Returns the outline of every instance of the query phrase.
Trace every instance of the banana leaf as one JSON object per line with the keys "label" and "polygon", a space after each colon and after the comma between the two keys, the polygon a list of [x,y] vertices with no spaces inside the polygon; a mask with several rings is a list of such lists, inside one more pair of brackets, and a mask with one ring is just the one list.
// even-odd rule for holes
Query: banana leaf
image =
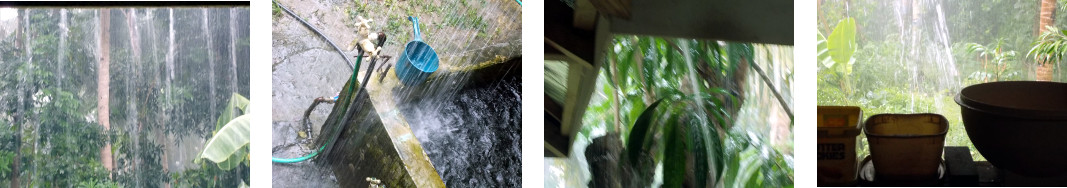
{"label": "banana leaf", "polygon": [[[852,66],[850,60],[852,57],[857,45],[855,39],[855,21],[851,18],[846,18],[838,23],[834,30],[827,39],[827,48],[831,56],[835,63],[834,67],[847,66]],[[846,65],[840,65],[843,63],[849,63]]]}
{"label": "banana leaf", "polygon": [[242,112],[245,112],[247,107],[249,103],[249,100],[237,93],[233,93],[230,100],[220,116],[217,120],[215,130],[218,130],[235,117],[234,108],[238,109]]}
{"label": "banana leaf", "polygon": [[194,162],[201,163],[203,159],[207,159],[218,164],[219,168],[225,170],[229,170],[236,166],[247,157],[247,147],[250,140],[250,116],[246,114],[238,117],[234,119],[221,128],[217,132],[207,143]]}

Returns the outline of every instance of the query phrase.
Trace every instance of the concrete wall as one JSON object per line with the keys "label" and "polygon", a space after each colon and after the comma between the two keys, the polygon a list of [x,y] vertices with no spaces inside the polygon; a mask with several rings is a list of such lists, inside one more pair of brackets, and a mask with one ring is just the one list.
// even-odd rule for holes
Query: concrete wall
{"label": "concrete wall", "polygon": [[[368,183],[365,179],[369,177],[379,178],[386,187],[415,187],[415,184],[393,144],[389,135],[386,131],[367,94],[364,92],[357,101],[351,104],[360,106],[358,112],[354,113],[345,130],[341,132],[336,143],[333,147],[333,151],[324,156],[328,160],[319,162],[333,170],[341,187],[367,187]],[[344,110],[342,105],[335,105],[332,112],[327,120],[327,125],[341,121]],[[324,136],[320,136],[320,140],[330,139],[325,136],[329,130],[323,130]],[[349,82],[344,86],[347,88],[353,82]],[[423,177],[427,178],[434,178],[439,179],[439,177]],[[342,99],[349,96],[341,96]],[[330,126],[324,126],[325,129]]]}

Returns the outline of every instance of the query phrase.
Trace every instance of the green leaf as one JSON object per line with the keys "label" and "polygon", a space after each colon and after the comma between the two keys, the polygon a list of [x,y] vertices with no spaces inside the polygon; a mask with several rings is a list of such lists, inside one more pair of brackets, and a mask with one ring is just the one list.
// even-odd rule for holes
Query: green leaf
{"label": "green leaf", "polygon": [[824,35],[820,32],[819,34],[818,32],[817,48],[817,52],[818,60],[820,63],[821,66],[822,64],[825,68],[829,68],[833,67],[834,63],[834,62],[831,58],[827,45],[827,40]]}
{"label": "green leaf", "polygon": [[649,135],[646,134],[649,133],[651,126],[653,115],[656,108],[664,99],[659,99],[646,108],[637,119],[631,129],[627,142],[627,146],[628,154],[633,164],[637,164],[638,160],[637,159],[642,151],[646,151],[643,147],[645,141],[647,141],[645,137]]}
{"label": "green leaf", "polygon": [[207,143],[199,156],[194,162],[198,163],[202,162],[202,159],[207,159],[219,164],[220,169],[227,170],[233,167],[228,165],[237,164],[232,162],[226,163],[228,159],[233,157],[242,158],[245,156],[238,156],[247,151],[247,145],[249,144],[250,132],[250,116],[246,114],[238,117],[228,123],[219,130]]}
{"label": "green leaf", "polygon": [[216,124],[215,130],[218,130],[228,122],[233,119],[235,115],[233,112],[236,107],[238,109],[245,113],[247,107],[249,103],[249,100],[237,93],[233,93],[229,102],[228,102],[227,106],[219,117]]}
{"label": "green leaf", "polygon": [[247,145],[237,150],[233,154],[224,161],[222,162],[217,163],[217,165],[220,169],[225,170],[229,170],[240,165],[241,164],[246,161],[249,151],[249,149]]}
{"label": "green leaf", "polygon": [[665,150],[665,156],[663,162],[664,164],[663,169],[664,187],[681,187],[684,183],[687,172],[686,167],[687,157],[689,154],[689,145],[684,129],[679,127],[675,127],[672,132],[672,136],[668,138],[667,144]]}
{"label": "green leaf", "polygon": [[827,48],[829,51],[831,57],[834,61],[836,66],[843,66],[842,63],[848,63],[847,67],[838,68],[837,71],[842,72],[851,69],[851,65],[853,62],[852,57],[857,45],[855,39],[855,23],[853,18],[846,18],[837,24],[837,25],[827,40]]}

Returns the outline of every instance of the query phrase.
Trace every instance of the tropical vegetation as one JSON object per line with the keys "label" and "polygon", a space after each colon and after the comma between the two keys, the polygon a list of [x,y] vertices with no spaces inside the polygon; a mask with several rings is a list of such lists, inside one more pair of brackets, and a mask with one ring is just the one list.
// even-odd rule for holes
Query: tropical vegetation
{"label": "tropical vegetation", "polygon": [[[158,187],[188,185],[179,182],[207,182],[194,187],[237,187],[248,180],[248,165],[226,170],[219,169],[215,163],[204,162],[195,167],[191,155],[188,161],[178,160],[185,154],[183,148],[204,148],[198,141],[212,137],[223,106],[221,102],[233,92],[248,96],[248,10],[244,8],[185,8],[92,8],[74,9],[52,8],[0,8],[0,89],[0,128],[0,187]],[[209,21],[228,24],[203,24]]]}
{"label": "tropical vegetation", "polygon": [[[1067,81],[1067,68],[1062,61],[1066,50],[1064,33],[1057,28],[1067,23],[1067,14],[1054,14],[1066,6],[1054,0],[1030,1],[997,0],[981,1],[940,1],[936,0],[874,1],[819,0],[817,28],[820,33],[817,100],[818,105],[845,105],[862,107],[864,118],[883,113],[937,113],[947,117],[951,125],[945,144],[949,146],[968,146],[975,160],[986,160],[973,147],[962,124],[959,108],[954,101],[957,92],[965,86],[988,82],[1022,80]],[[853,43],[854,51],[849,59],[851,71],[842,73],[841,69],[827,66],[840,64],[842,59],[827,57],[833,53],[822,53],[838,33],[855,36],[840,43]],[[866,140],[861,134],[859,147],[861,158],[867,154]],[[823,40],[824,33],[832,36]]]}
{"label": "tropical vegetation", "polygon": [[[791,61],[791,55],[779,55],[781,51],[792,51],[789,47],[717,41],[638,36],[616,36],[598,78],[597,88],[582,120],[582,124],[569,159],[549,159],[548,184],[585,185],[596,187],[619,185],[637,187],[660,185],[667,187],[689,186],[696,187],[791,187],[793,183],[791,117],[785,117],[788,112],[773,96],[789,90],[792,76]],[[593,179],[587,183],[558,177],[570,173],[585,174],[584,170],[553,173],[551,169],[564,170],[576,166],[587,169]],[[766,80],[759,80],[760,76],[775,78],[780,85],[765,88]],[[776,121],[771,121],[771,116],[784,116]]]}

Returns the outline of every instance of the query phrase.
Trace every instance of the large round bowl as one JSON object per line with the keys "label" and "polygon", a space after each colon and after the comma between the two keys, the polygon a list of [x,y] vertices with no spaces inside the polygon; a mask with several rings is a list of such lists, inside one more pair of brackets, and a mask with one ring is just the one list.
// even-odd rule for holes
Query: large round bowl
{"label": "large round bowl", "polygon": [[1034,177],[1048,177],[1067,173],[1067,83],[1019,81],[980,84],[969,86],[960,91],[955,100],[960,105],[964,124],[969,137],[979,152],[991,163],[998,168],[1005,169],[1022,175]]}

